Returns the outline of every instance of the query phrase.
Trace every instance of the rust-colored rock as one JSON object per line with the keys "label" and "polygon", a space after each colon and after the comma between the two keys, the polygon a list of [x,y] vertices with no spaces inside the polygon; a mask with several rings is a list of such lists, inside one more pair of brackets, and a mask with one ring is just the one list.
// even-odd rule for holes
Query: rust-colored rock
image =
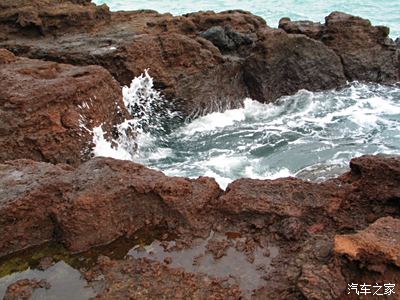
{"label": "rust-colored rock", "polygon": [[0,51],[0,61],[7,61],[0,69],[0,146],[2,150],[0,154],[0,161],[24,158],[55,163],[65,163],[76,165],[91,157],[92,137],[91,129],[96,126],[102,125],[109,135],[113,132],[113,126],[121,122],[128,116],[123,106],[121,91],[117,83],[106,70],[98,66],[79,67],[51,62],[21,58],[16,58],[10,53],[5,50]]}
{"label": "rust-colored rock", "polygon": [[78,65],[102,65],[123,85],[129,85],[131,80],[148,68],[156,87],[186,116],[196,116],[208,112],[239,106],[245,97],[250,96],[262,102],[271,102],[284,95],[290,95],[303,88],[314,91],[334,88],[342,85],[348,80],[361,80],[385,83],[400,80],[398,56],[395,43],[390,41],[386,27],[374,27],[366,20],[336,12],[328,16],[324,25],[310,22],[292,22],[286,18],[281,21],[280,29],[273,29],[267,26],[263,19],[245,11],[235,10],[220,13],[200,12],[175,17],[170,14],[160,14],[154,11],[110,12],[106,6],[96,6],[88,1],[53,0],[18,0],[16,4],[12,1],[5,1],[0,19],[0,45],[20,55]]}
{"label": "rust-colored rock", "polygon": [[400,267],[400,219],[390,217],[386,217],[378,220],[366,229],[355,234],[351,235],[337,235],[335,238],[335,252],[341,255],[345,255],[351,259],[366,262],[370,264],[378,264],[383,263],[388,264],[392,263]]}
{"label": "rust-colored rock", "polygon": [[3,300],[26,300],[31,299],[31,297],[35,289],[42,288],[48,288],[49,284],[44,280],[39,280],[41,281],[34,279],[31,280],[27,279],[22,279],[12,284],[8,287],[5,295],[4,296]]}
{"label": "rust-colored rock", "polygon": [[75,169],[66,165],[54,165],[22,160],[0,165],[0,209],[1,213],[0,224],[0,256],[51,240],[62,241],[72,252],[80,252],[95,246],[109,243],[122,236],[129,237],[142,229],[160,226],[174,230],[179,227],[194,228],[201,232],[210,228],[212,215],[207,214],[209,203],[220,195],[220,188],[214,179],[204,177],[194,180],[182,178],[170,178],[159,172],[131,162],[102,158],[95,158]]}
{"label": "rust-colored rock", "polygon": [[325,45],[335,51],[341,59],[347,80],[353,81],[354,80],[385,83],[391,83],[399,81],[400,71],[400,64],[398,51],[395,42],[389,38],[389,28],[382,26],[372,26],[369,20],[347,14],[340,12],[334,12],[325,18],[325,24],[316,23],[301,21],[290,21],[290,19],[282,19],[279,27],[291,34],[304,34],[314,39],[322,41]]}
{"label": "rust-colored rock", "polygon": [[112,261],[105,257],[100,258],[99,266],[96,271],[105,276],[105,290],[94,298],[97,299],[153,299],[157,298],[172,299],[213,299],[217,300],[228,299],[242,299],[240,290],[237,285],[233,285],[226,282],[203,275],[188,273],[181,269],[177,269],[171,268],[166,265],[146,260],[129,259],[124,261]]}
{"label": "rust-colored rock", "polygon": [[38,0],[33,1],[17,0],[4,0],[0,5],[0,30],[12,32],[18,31],[27,36],[38,35],[42,35],[51,32],[63,33],[66,30],[71,30],[71,27],[82,27],[89,30],[97,23],[110,19],[110,13],[107,5],[97,6],[87,1],[80,1],[70,0],[60,1]]}
{"label": "rust-colored rock", "polygon": [[316,184],[293,178],[281,178],[283,179],[271,180],[239,179],[228,185],[226,192],[219,200],[218,207],[227,212],[238,214],[245,214],[250,213],[268,215],[276,215],[284,217],[306,217],[310,212],[318,210],[321,213],[334,213],[340,207],[341,201],[337,196],[337,188],[332,184],[328,183]]}
{"label": "rust-colored rock", "polygon": [[14,62],[16,59],[15,55],[11,52],[5,49],[0,49],[0,64],[6,64]]}
{"label": "rust-colored rock", "polygon": [[292,95],[301,89],[305,89],[313,91],[330,89],[344,84],[346,80],[340,60],[339,56],[333,51],[320,42],[309,38],[303,35],[289,35],[283,31],[275,30],[270,30],[265,33],[262,41],[258,42],[253,54],[246,61],[244,65],[244,79],[249,89],[250,96],[254,99],[263,102],[269,102],[285,95]]}
{"label": "rust-colored rock", "polygon": [[[152,231],[161,232],[161,240],[147,247],[132,249],[131,255],[145,258],[138,259],[102,260],[86,274],[90,281],[103,278],[106,289],[98,294],[99,299],[134,297],[144,291],[149,298],[158,297],[158,292],[165,292],[168,297],[178,298],[182,295],[192,298],[224,294],[228,293],[235,300],[239,295],[256,299],[352,299],[346,290],[346,283],[360,281],[367,283],[397,282],[400,277],[398,247],[399,227],[396,185],[398,157],[365,156],[352,160],[352,170],[339,178],[320,183],[306,182],[292,178],[273,180],[242,179],[232,183],[224,194],[212,178],[190,179],[166,176],[162,173],[132,162],[103,158],[95,158],[75,168],[64,164],[55,165],[27,160],[19,160],[0,165],[0,257],[48,241],[61,241],[71,252],[80,252],[122,238],[133,238]],[[200,267],[217,266],[216,278],[186,272],[195,272]],[[238,280],[243,273],[254,285],[239,280],[237,286],[226,280],[230,273]],[[194,256],[182,263],[186,271],[176,269],[180,254]],[[45,268],[53,261],[47,257],[38,266]],[[232,267],[231,273],[219,272],[223,266]]]}

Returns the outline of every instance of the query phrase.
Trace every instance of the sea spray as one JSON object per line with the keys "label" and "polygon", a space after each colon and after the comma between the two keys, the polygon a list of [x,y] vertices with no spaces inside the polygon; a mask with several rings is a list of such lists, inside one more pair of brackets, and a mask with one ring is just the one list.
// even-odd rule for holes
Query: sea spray
{"label": "sea spray", "polygon": [[[112,148],[110,143],[104,140],[102,133],[97,132],[95,154],[133,160],[149,167],[161,170],[168,175],[189,177],[208,176],[214,177],[224,189],[232,180],[242,177],[265,179],[294,176],[310,180],[323,180],[346,171],[351,158],[365,154],[400,154],[400,87],[387,85],[352,83],[342,89],[315,93],[303,90],[292,96],[283,97],[273,104],[263,104],[247,98],[244,102],[244,107],[223,112],[214,112],[186,123],[178,122],[178,127],[173,128],[164,126],[173,119],[164,117],[175,113],[167,110],[164,116],[158,105],[164,101],[161,95],[154,89],[150,75],[146,73],[135,79],[130,87],[124,88],[124,101],[134,117],[117,126],[120,133],[119,141],[113,141],[118,146],[118,150]],[[138,131],[134,140],[124,133],[129,129]],[[137,148],[133,152],[130,143],[134,143]],[[164,123],[156,120],[167,120]]]}
{"label": "sea spray", "polygon": [[164,96],[154,88],[153,79],[149,74],[147,69],[139,76],[134,78],[129,86],[122,87],[123,102],[126,108],[132,117],[117,126],[118,138],[111,141],[105,139],[105,132],[103,132],[102,125],[93,129],[93,142],[95,145],[93,152],[95,156],[104,156],[127,160],[135,160],[141,144],[145,144],[145,140],[151,140],[155,138],[162,140],[174,128],[182,122],[181,114],[173,109],[173,106],[170,101],[166,100]]}

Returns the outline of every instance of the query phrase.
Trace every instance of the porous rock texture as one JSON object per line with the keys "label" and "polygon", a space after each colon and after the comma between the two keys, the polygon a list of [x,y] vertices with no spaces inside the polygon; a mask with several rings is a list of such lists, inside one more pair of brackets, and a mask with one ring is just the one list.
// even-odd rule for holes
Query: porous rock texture
{"label": "porous rock texture", "polygon": [[[254,268],[260,282],[259,288],[249,291],[233,282],[225,282],[226,277],[191,275],[185,270],[176,271],[171,258],[156,262],[148,258],[117,261],[103,258],[88,274],[90,283],[100,278],[106,288],[98,294],[99,299],[144,293],[143,299],[154,297],[159,293],[153,284],[156,279],[170,298],[211,295],[220,295],[221,289],[230,293],[232,299],[248,298],[259,299],[352,299],[347,290],[347,283],[362,279],[366,282],[398,282],[400,274],[397,242],[399,229],[399,205],[400,193],[397,183],[400,177],[400,157],[376,156],[364,156],[352,160],[350,172],[322,183],[311,183],[292,178],[269,180],[240,179],[230,184],[223,193],[213,178],[203,177],[195,180],[168,176],[135,163],[105,158],[95,158],[75,168],[64,164],[55,165],[27,160],[17,160],[0,165],[0,256],[6,255],[28,247],[51,241],[61,242],[72,252],[79,252],[123,238],[130,238],[149,230],[159,230],[175,237],[174,248],[179,251],[196,246],[195,238],[203,239],[211,233],[215,237],[205,239],[205,249],[213,255],[216,264],[233,253],[244,256],[247,263],[240,273],[247,274],[246,268]],[[190,290],[184,287],[185,283],[190,285]],[[178,276],[182,281],[174,280]]]}
{"label": "porous rock texture", "polygon": [[0,154],[0,161],[24,158],[55,163],[67,163],[73,165],[77,165],[91,157],[92,153],[93,128],[101,125],[110,137],[114,127],[129,116],[122,101],[122,96],[118,84],[106,70],[98,66],[75,66],[40,60],[17,57],[7,50],[0,48],[0,146],[2,150]]}
{"label": "porous rock texture", "polygon": [[400,80],[399,50],[394,42],[388,37],[389,29],[382,26],[373,27],[368,20],[338,12],[334,12],[326,18],[325,24],[304,21],[292,22],[287,17],[280,22],[280,29],[273,29],[261,18],[244,11],[237,10],[218,13],[210,12],[193,13],[181,16],[174,16],[147,10],[127,12],[110,12],[105,5],[97,6],[87,1],[57,0],[3,1],[0,17],[0,45],[20,55],[78,65],[102,65],[123,85],[128,85],[135,76],[139,76],[147,67],[155,80],[155,85],[185,116],[193,116],[240,105],[245,97],[249,96],[262,102],[270,102],[284,95],[290,95],[301,89],[316,91],[338,87],[348,81],[357,80],[390,83]]}

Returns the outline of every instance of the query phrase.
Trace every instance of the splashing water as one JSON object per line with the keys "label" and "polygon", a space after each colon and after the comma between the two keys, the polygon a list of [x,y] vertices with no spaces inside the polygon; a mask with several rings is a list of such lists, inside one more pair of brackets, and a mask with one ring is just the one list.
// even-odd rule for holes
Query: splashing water
{"label": "splashing water", "polygon": [[[146,137],[150,140],[154,135],[161,139],[169,134],[174,127],[178,126],[182,122],[182,118],[179,113],[173,110],[170,102],[165,99],[158,91],[153,88],[153,79],[149,74],[147,69],[143,74],[133,79],[131,85],[122,87],[123,102],[133,119],[126,120],[117,126],[119,138],[111,142],[104,138],[105,133],[101,126],[97,127],[93,129],[93,141],[95,145],[93,152],[95,156],[103,156],[126,160],[134,160],[135,155],[140,145],[137,141]],[[112,144],[116,145],[113,148]]]}
{"label": "splashing water", "polygon": [[303,90],[292,96],[283,97],[274,104],[264,104],[246,98],[242,108],[212,113],[169,131],[161,130],[151,132],[151,126],[136,126],[150,117],[157,128],[164,128],[164,121],[172,119],[164,117],[174,115],[169,111],[162,119],[157,119],[158,115],[153,115],[148,102],[166,101],[154,90],[146,72],[144,76],[135,79],[130,88],[124,88],[124,101],[128,108],[133,107],[140,101],[143,109],[136,119],[125,122],[120,128],[123,132],[127,123],[132,124],[141,130],[136,139],[137,152],[129,152],[127,145],[134,142],[122,134],[118,150],[111,148],[111,144],[104,140],[99,129],[95,129],[95,154],[130,160],[161,170],[168,175],[193,177],[204,176],[213,176],[224,189],[230,181],[242,177],[247,177],[264,179],[291,176],[317,181],[335,176],[345,171],[351,158],[365,154],[400,154],[400,86],[353,83],[342,89],[315,93]]}

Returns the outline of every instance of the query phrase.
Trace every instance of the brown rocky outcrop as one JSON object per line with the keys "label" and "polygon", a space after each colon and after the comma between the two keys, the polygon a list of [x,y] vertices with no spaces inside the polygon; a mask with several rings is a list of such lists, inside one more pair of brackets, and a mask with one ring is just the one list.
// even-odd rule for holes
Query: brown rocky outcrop
{"label": "brown rocky outcrop", "polygon": [[391,83],[399,81],[400,71],[400,62],[399,54],[394,41],[389,38],[389,28],[382,26],[372,26],[369,20],[339,12],[334,12],[325,18],[325,24],[302,21],[291,21],[287,18],[281,19],[279,27],[291,34],[303,34],[313,39],[321,41],[328,47],[333,50],[340,57],[347,80],[351,81],[355,80],[385,83]]}
{"label": "brown rocky outcrop", "polygon": [[246,60],[244,66],[244,79],[249,90],[249,95],[254,99],[264,102],[272,101],[284,95],[291,95],[302,89],[314,91],[330,89],[340,86],[345,83],[346,79],[340,59],[333,51],[318,41],[309,38],[304,35],[296,35],[290,34],[277,30],[271,30],[266,32],[262,40],[258,42],[256,47],[253,52]]}
{"label": "brown rocky outcrop", "polygon": [[3,299],[4,300],[26,300],[31,299],[31,297],[35,289],[42,288],[49,288],[49,287],[48,283],[44,280],[38,280],[34,279],[30,280],[26,279],[21,279],[23,280],[19,280],[8,287],[5,295]]}
{"label": "brown rocky outcrop", "polygon": [[97,6],[90,1],[82,0],[68,0],[62,1],[40,0],[31,1],[17,0],[4,0],[0,5],[0,29],[9,33],[18,32],[26,36],[34,36],[38,34],[43,35],[49,33],[62,33],[66,28],[73,27],[82,27],[86,30],[90,30],[97,23],[110,19],[110,13],[107,5]]}
{"label": "brown rocky outcrop", "polygon": [[372,264],[377,265],[381,263],[389,264],[393,263],[400,268],[400,220],[392,217],[386,217],[378,220],[372,224],[366,229],[355,234],[351,235],[339,235],[335,237],[335,249],[336,253],[346,256],[353,260],[363,261]]}
{"label": "brown rocky outcrop", "polygon": [[[398,55],[395,44],[388,37],[388,30],[383,27],[374,27],[366,20],[336,12],[328,16],[324,25],[310,22],[292,22],[287,18],[281,21],[280,29],[270,29],[264,20],[247,12],[237,10],[219,13],[207,12],[194,13],[175,17],[169,14],[160,14],[154,11],[111,12],[104,6],[96,6],[87,1],[51,0],[18,0],[18,7],[9,0],[4,4],[0,27],[4,33],[0,40],[0,45],[20,55],[78,65],[102,65],[123,85],[129,85],[132,79],[148,68],[156,86],[186,117],[238,106],[246,96],[250,96],[262,102],[270,102],[283,95],[293,94],[300,89],[321,90],[339,87],[348,80],[361,80],[385,83],[396,82],[400,78]],[[31,7],[32,15],[24,16],[25,7]],[[71,24],[72,20],[80,20],[77,24]]]}
{"label": "brown rocky outcrop", "polygon": [[147,260],[143,260],[129,259],[125,261],[113,261],[105,257],[102,257],[95,271],[105,276],[106,287],[103,292],[96,296],[94,299],[152,299],[156,298],[173,299],[213,299],[217,300],[228,299],[241,299],[241,292],[238,286],[230,284],[224,280],[219,280],[200,274],[195,274],[186,272],[181,269],[171,268],[165,265]]}
{"label": "brown rocky outcrop", "polygon": [[211,200],[219,197],[220,189],[215,180],[206,177],[193,180],[181,178],[168,178],[160,172],[148,169],[143,166],[131,162],[102,158],[95,158],[75,169],[66,165],[54,165],[23,160],[1,165],[0,202],[1,209],[0,232],[2,239],[0,245],[0,256],[12,252],[34,245],[40,244],[53,239],[62,241],[71,251],[78,252],[103,244],[109,243],[122,236],[131,236],[139,230],[157,226],[171,228],[179,231],[182,226],[195,229],[200,233],[211,226],[205,215]]}
{"label": "brown rocky outcrop", "polygon": [[113,132],[113,126],[122,122],[128,115],[122,102],[122,96],[119,86],[107,71],[98,66],[91,66],[81,67],[24,58],[18,58],[6,50],[1,49],[0,56],[0,146],[2,150],[0,154],[0,161],[25,158],[55,163],[65,163],[76,165],[90,158],[92,137],[91,129],[102,124],[109,135]]}
{"label": "brown rocky outcrop", "polygon": [[[150,297],[156,295],[155,282],[171,295],[187,292],[190,296],[231,290],[233,299],[242,291],[253,292],[253,299],[299,298],[316,299],[347,299],[346,283],[362,278],[366,282],[390,282],[399,278],[397,239],[399,235],[397,181],[399,177],[398,157],[376,156],[364,156],[351,161],[351,171],[338,178],[321,183],[313,183],[291,178],[272,180],[241,179],[233,182],[223,194],[213,178],[190,179],[166,176],[162,173],[131,162],[104,158],[95,158],[75,168],[64,164],[55,165],[27,160],[19,160],[0,165],[0,256],[51,240],[61,242],[73,253],[112,242],[121,237],[131,238],[149,231],[160,231],[174,237],[175,241],[165,240],[140,254],[144,259],[99,262],[92,272],[93,278],[103,278],[106,288],[97,297],[119,297],[123,295],[137,295],[141,290],[134,289],[130,283],[145,285]],[[197,262],[208,267],[221,261],[237,263],[241,273],[251,277],[256,276],[261,288],[255,290],[245,290],[241,282],[239,289],[227,283],[222,275],[216,278],[179,271],[173,266],[180,260],[176,253],[192,247],[195,258],[190,269],[195,270]],[[165,256],[155,262],[150,260],[152,251],[160,251],[160,246],[165,247]],[[169,277],[181,276],[184,281],[164,280]],[[185,289],[185,282],[194,288]],[[208,279],[214,282],[211,289]],[[205,252],[199,256],[199,249]]]}

